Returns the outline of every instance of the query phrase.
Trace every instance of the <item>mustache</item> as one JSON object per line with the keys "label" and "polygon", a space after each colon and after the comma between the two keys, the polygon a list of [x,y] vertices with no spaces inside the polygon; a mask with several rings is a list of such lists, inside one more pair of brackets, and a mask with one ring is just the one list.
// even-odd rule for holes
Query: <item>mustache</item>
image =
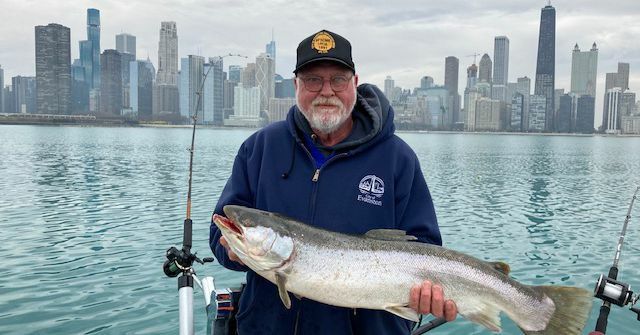
{"label": "mustache", "polygon": [[330,98],[324,97],[316,97],[312,102],[312,106],[315,107],[319,105],[332,105],[338,107],[343,107],[343,104],[341,100],[336,97],[328,97]]}

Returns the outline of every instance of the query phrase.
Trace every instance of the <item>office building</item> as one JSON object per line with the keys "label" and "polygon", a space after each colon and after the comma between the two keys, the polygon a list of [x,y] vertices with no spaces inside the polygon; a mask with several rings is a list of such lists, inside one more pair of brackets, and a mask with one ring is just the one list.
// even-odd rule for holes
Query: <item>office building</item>
{"label": "office building", "polygon": [[511,100],[510,130],[520,132],[522,132],[526,130],[524,126],[525,125],[524,120],[524,95],[518,92],[516,92]]}
{"label": "office building", "polygon": [[602,129],[605,133],[612,134],[616,134],[620,133],[621,126],[621,116],[619,112],[620,103],[620,99],[622,94],[622,90],[618,86],[608,90],[605,95],[603,119],[602,125]]}
{"label": "office building", "polygon": [[555,131],[559,133],[568,133],[573,131],[573,123],[574,107],[575,105],[574,100],[574,96],[567,94],[561,94],[558,99],[559,100],[557,125]]}
{"label": "office building", "polygon": [[12,78],[12,103],[13,111],[8,111],[14,113],[37,113],[36,94],[36,77],[31,77],[17,76]]}
{"label": "office building", "polygon": [[269,108],[269,103],[270,99],[275,97],[275,61],[270,55],[263,53],[256,58],[256,83],[259,88],[260,86],[260,110],[266,112]]}
{"label": "office building", "polygon": [[480,63],[479,61],[478,80],[480,82],[491,83],[492,81],[492,63],[491,59],[489,55],[485,53],[481,58]]}
{"label": "office building", "polygon": [[181,59],[180,80],[180,86],[179,90],[180,100],[180,115],[184,118],[188,118],[197,113],[201,123],[203,119],[202,116],[203,104],[198,98],[198,96],[204,73],[204,57],[195,55],[189,55],[189,56]]}
{"label": "office building", "polygon": [[295,98],[272,98],[270,102],[268,116],[268,122],[271,123],[279,121],[285,120],[288,113],[291,107],[296,104]]}
{"label": "office building", "polygon": [[211,124],[220,126],[223,125],[224,115],[223,108],[224,110],[224,93],[223,88],[224,82],[223,59],[219,57],[210,57],[208,63],[204,64],[204,72],[207,76],[204,83],[203,91],[203,104],[204,122],[207,124]]}
{"label": "office building", "polygon": [[584,133],[589,134],[593,133],[595,128],[594,126],[595,98],[592,96],[587,95],[583,95],[577,98],[576,115],[576,120],[575,125],[574,132],[579,133]]}
{"label": "office building", "polygon": [[149,59],[145,61],[139,60],[130,62],[129,65],[130,68],[129,73],[130,74],[129,87],[130,107],[132,112],[137,116],[139,120],[151,120],[153,111],[153,84],[156,72],[153,65]]}
{"label": "office building", "polygon": [[91,42],[84,47],[90,47],[90,64],[88,74],[91,78],[90,89],[100,89],[101,62],[100,33],[101,28],[100,21],[100,11],[90,7],[87,11],[87,41]]}
{"label": "office building", "polygon": [[1,64],[0,67],[0,113],[5,113],[4,104],[5,103],[4,92],[5,87],[4,84],[4,69],[3,71]]}
{"label": "office building", "polygon": [[630,64],[628,63],[618,63],[617,81],[616,86],[621,88],[623,92],[629,89],[629,80]]}
{"label": "office building", "polygon": [[529,101],[528,126],[528,131],[535,132],[541,132],[545,131],[546,109],[547,107],[546,96],[542,95],[531,95]]}
{"label": "office building", "polygon": [[[550,5],[546,5],[541,11],[536,72],[535,83],[535,95],[544,96],[546,104],[545,111],[545,125],[544,130],[551,131],[555,130],[553,122],[555,118],[554,100],[555,80],[555,35],[556,15],[555,8]],[[532,129],[538,129],[537,126]]]}
{"label": "office building", "polygon": [[497,36],[494,40],[494,46],[493,83],[492,94],[493,98],[505,102],[512,97],[507,97],[506,88],[508,81],[509,55],[509,39],[505,36]]}
{"label": "office building", "polygon": [[475,120],[475,131],[496,131],[500,130],[501,121],[500,117],[501,107],[501,101],[492,99],[485,98],[481,98],[476,101]]}
{"label": "office building", "polygon": [[44,26],[35,26],[36,85],[37,95],[37,109],[40,114],[71,114],[71,66],[70,43],[70,28],[54,23]]}
{"label": "office building", "polygon": [[122,115],[121,111],[123,106],[122,101],[122,60],[121,55],[117,50],[111,49],[106,49],[101,55],[100,64],[101,64],[100,87],[100,92],[99,109],[101,114],[111,116],[115,115],[119,116]]}
{"label": "office building", "polygon": [[571,81],[571,92],[578,95],[586,95],[595,96],[597,80],[597,73],[598,51],[596,43],[593,43],[592,48],[588,51],[581,51],[577,43],[573,49],[572,56]]}
{"label": "office building", "polygon": [[177,27],[175,22],[161,22],[159,34],[158,65],[156,80],[156,85],[154,88],[154,114],[159,118],[166,118],[172,115],[176,116],[179,112],[178,70],[178,42]]}
{"label": "office building", "polygon": [[136,37],[133,35],[125,33],[121,33],[116,35],[116,50],[122,54],[126,53],[133,55],[134,61],[136,57]]}
{"label": "office building", "polygon": [[458,90],[459,64],[459,59],[453,56],[449,56],[445,58],[445,76],[444,87],[448,90],[449,94],[449,106],[448,110],[451,112],[450,123],[448,126],[450,126],[460,121],[460,96]]}

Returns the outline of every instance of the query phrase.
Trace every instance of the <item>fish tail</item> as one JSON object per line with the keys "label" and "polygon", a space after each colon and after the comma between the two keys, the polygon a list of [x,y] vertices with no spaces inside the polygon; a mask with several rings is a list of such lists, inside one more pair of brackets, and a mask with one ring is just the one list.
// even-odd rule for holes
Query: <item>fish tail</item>
{"label": "fish tail", "polygon": [[552,299],[555,305],[555,310],[545,329],[541,331],[528,331],[521,328],[524,334],[529,335],[556,335],[560,334],[567,335],[577,335],[582,334],[582,331],[586,324],[592,306],[593,298],[592,292],[582,288],[563,286],[534,286],[533,289],[542,292],[551,299]]}

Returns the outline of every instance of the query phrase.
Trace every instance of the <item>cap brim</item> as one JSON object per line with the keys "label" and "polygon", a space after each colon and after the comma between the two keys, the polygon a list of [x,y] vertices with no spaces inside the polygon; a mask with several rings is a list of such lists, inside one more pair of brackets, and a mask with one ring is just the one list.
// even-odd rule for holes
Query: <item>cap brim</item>
{"label": "cap brim", "polygon": [[343,61],[337,58],[331,57],[321,57],[319,58],[315,58],[307,61],[303,63],[296,67],[296,68],[293,72],[295,75],[299,71],[304,67],[312,63],[320,61],[330,61],[338,63],[345,66],[346,67],[351,70],[355,73],[355,71],[354,67]]}

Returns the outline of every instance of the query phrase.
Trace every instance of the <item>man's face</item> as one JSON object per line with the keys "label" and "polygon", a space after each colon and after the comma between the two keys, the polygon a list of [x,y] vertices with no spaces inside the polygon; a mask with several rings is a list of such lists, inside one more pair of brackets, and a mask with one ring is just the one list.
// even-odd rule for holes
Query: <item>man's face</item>
{"label": "man's face", "polygon": [[[320,62],[312,64],[298,72],[295,82],[297,105],[313,129],[324,134],[329,134],[339,129],[350,116],[356,101],[357,95],[356,91],[358,79],[349,69],[331,62]],[[318,88],[321,80],[323,85],[315,92]],[[343,85],[345,79],[347,85]]]}

